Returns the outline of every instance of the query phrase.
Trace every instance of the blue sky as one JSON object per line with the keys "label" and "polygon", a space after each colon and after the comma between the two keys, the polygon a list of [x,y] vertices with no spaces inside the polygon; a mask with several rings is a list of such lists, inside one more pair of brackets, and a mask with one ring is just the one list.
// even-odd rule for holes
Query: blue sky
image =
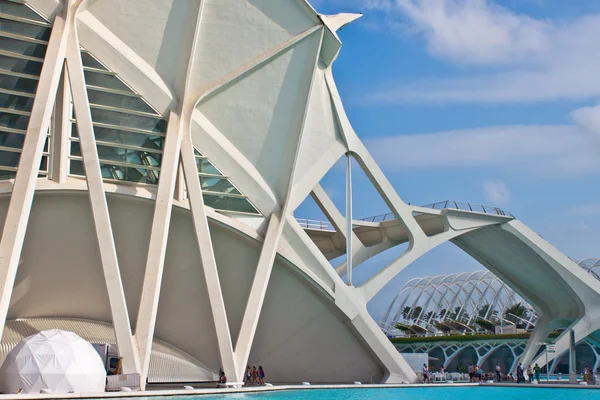
{"label": "blue sky", "polygon": [[[355,129],[405,202],[422,205],[449,199],[502,207],[511,212],[572,259],[600,256],[600,81],[600,0],[311,0],[320,13],[359,12],[365,15],[338,33],[344,44],[334,67],[334,75],[349,117]],[[369,310],[377,319],[408,278],[481,269],[480,265],[451,244],[445,244],[408,267],[369,304]],[[387,208],[355,164],[354,173],[355,218],[388,212]],[[344,168],[335,167],[321,182],[339,208],[344,211]],[[404,249],[392,249],[355,269],[355,282],[360,283],[400,254]],[[320,219],[323,214],[308,200],[295,213],[300,217]]]}

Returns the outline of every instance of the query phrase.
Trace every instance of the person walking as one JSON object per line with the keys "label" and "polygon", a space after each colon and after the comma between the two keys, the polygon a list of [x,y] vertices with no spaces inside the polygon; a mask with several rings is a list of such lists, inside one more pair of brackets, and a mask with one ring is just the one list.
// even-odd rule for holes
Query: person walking
{"label": "person walking", "polygon": [[251,384],[251,380],[252,374],[251,369],[249,365],[247,365],[244,376],[244,382],[246,386],[249,386]]}
{"label": "person walking", "polygon": [[258,369],[258,378],[260,386],[265,384],[264,377],[265,379],[265,374],[262,366],[259,366]]}
{"label": "person walking", "polygon": [[258,372],[256,367],[255,364],[252,368],[251,379],[252,385],[256,385],[258,381]]}
{"label": "person walking", "polygon": [[527,368],[527,372],[528,378],[530,384],[533,383],[533,373],[531,365],[530,364]]}
{"label": "person walking", "polygon": [[525,382],[524,381],[524,370],[522,364],[523,363],[519,363],[517,367],[517,383]]}
{"label": "person walking", "polygon": [[541,369],[537,363],[536,363],[533,369],[537,383],[540,383],[540,377]]}
{"label": "person walking", "polygon": [[497,382],[501,382],[502,381],[501,374],[501,368],[498,362],[495,368],[496,374],[496,378]]}
{"label": "person walking", "polygon": [[429,377],[429,370],[427,365],[425,364],[423,364],[422,374],[423,376],[423,383],[427,383],[427,382],[431,383],[431,381]]}

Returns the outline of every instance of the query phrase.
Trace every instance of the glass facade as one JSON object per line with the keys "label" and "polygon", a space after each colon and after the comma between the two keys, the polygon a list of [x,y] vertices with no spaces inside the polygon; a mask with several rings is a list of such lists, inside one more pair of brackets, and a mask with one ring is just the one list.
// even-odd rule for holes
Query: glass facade
{"label": "glass facade", "polygon": [[[6,0],[0,0],[0,180],[14,179],[18,166],[31,111],[51,30],[51,24],[25,4]],[[48,176],[49,153],[48,149],[50,137],[48,135],[40,167],[40,176]]]}
{"label": "glass facade", "polygon": [[[83,49],[81,53],[83,63],[87,90],[98,153],[103,178],[112,181],[131,182],[145,184],[158,184],[165,135],[167,127],[167,120],[157,112],[138,94],[90,53]],[[244,195],[205,157],[199,151],[195,150],[197,168],[204,195],[205,204],[216,209],[255,214],[260,214]],[[79,142],[76,116],[73,111],[70,141],[70,175],[84,176],[85,172]]]}
{"label": "glass facade", "polygon": [[[130,88],[113,72],[109,70],[85,49],[81,52],[92,121],[103,178],[107,180],[148,184],[157,184],[162,157],[163,146],[167,123],[166,119],[152,108],[142,97]],[[70,142],[70,175],[85,176],[79,143],[76,116],[73,109]]]}
{"label": "glass facade", "polygon": [[259,213],[249,200],[212,164],[208,158],[204,156],[195,148],[195,154],[198,173],[203,193],[204,204],[218,210],[222,210],[238,212],[242,213],[259,214]]}

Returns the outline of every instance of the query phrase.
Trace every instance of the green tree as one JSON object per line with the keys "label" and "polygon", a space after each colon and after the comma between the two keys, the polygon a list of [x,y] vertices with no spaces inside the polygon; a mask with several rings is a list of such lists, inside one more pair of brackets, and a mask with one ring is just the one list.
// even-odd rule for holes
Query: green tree
{"label": "green tree", "polygon": [[410,317],[411,320],[416,321],[420,314],[421,314],[422,308],[421,306],[416,306],[414,309],[413,307]]}
{"label": "green tree", "polygon": [[525,321],[530,318],[530,312],[522,302],[518,302],[504,310],[503,318],[515,324],[517,327],[522,328],[526,325]]}
{"label": "green tree", "polygon": [[407,320],[411,314],[411,307],[409,306],[405,306],[402,310],[402,315],[404,320]]}

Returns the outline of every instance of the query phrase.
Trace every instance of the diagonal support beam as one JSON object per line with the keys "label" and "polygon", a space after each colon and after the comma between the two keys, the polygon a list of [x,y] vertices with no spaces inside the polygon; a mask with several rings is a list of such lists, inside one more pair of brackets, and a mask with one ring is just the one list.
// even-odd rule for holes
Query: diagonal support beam
{"label": "diagonal support beam", "polygon": [[309,30],[309,34],[302,37],[303,38],[320,29],[319,43],[311,61],[305,67],[309,84],[306,93],[301,94],[303,107],[299,124],[299,133],[294,152],[294,161],[288,182],[287,192],[281,211],[275,211],[271,214],[259,260],[244,313],[235,349],[235,353],[238,370],[238,379],[242,381],[244,368],[248,361],[266,294],[279,244],[287,216],[290,211],[290,200],[292,196],[298,158],[305,129],[305,125],[309,102],[323,40],[324,29],[321,24]]}
{"label": "diagonal support beam", "polygon": [[281,214],[274,212],[270,217],[264,241],[258,261],[257,267],[244,313],[235,348],[236,361],[238,366],[238,371],[242,373],[249,357],[253,341],[264,301],[277,251],[278,244],[281,237],[285,221],[286,220],[282,220]]}
{"label": "diagonal support beam", "polygon": [[181,155],[185,180],[188,191],[188,197],[192,215],[196,239],[199,251],[213,317],[223,370],[227,375],[239,376],[234,358],[234,352],[225,307],[209,226],[206,214],[201,187],[194,155],[193,146],[190,135],[184,135],[182,142]]}
{"label": "diagonal support beam", "polygon": [[67,43],[67,38],[71,22],[69,15],[70,7],[66,4],[62,12],[55,18],[44,61],[26,133],[1,239],[0,240],[0,337],[1,337],[8,312],[12,293],[30,214],[45,141],[65,59]]}
{"label": "diagonal support beam", "polygon": [[[138,353],[134,343],[121,276],[106,197],[104,191],[101,171],[85,83],[85,79],[76,29],[71,29],[68,36],[67,59],[67,67],[77,121],[80,144],[94,223],[109,300],[116,339],[120,355],[123,359],[123,372],[128,373],[139,373],[140,369]],[[73,26],[75,17],[74,10],[71,15]]]}
{"label": "diagonal support beam", "polygon": [[[204,0],[199,1],[193,36],[188,49],[185,45],[181,52],[189,50],[189,57],[183,81],[183,92],[177,108],[177,112],[170,111],[168,125],[162,159],[160,177],[156,197],[153,221],[147,257],[143,287],[139,307],[135,336],[141,360],[141,383],[144,390],[148,374],[163,275],[174,196],[181,200],[183,191],[183,177],[180,170],[181,148],[183,134],[188,126],[192,113],[185,106],[190,101],[189,94],[189,88],[200,30]],[[184,109],[187,113],[183,114]]]}
{"label": "diagonal support beam", "polygon": [[165,144],[163,152],[160,177],[156,197],[154,213],[144,278],[136,325],[135,335],[141,362],[141,382],[145,384],[149,369],[151,351],[155,327],[166,253],[176,179],[179,165],[182,133],[179,115],[170,111]]}
{"label": "diagonal support beam", "polygon": [[393,261],[373,276],[359,288],[362,292],[367,304],[381,289],[415,260],[439,245],[476,228],[471,229],[459,231],[449,230],[426,239],[426,246],[414,247],[406,251]]}

